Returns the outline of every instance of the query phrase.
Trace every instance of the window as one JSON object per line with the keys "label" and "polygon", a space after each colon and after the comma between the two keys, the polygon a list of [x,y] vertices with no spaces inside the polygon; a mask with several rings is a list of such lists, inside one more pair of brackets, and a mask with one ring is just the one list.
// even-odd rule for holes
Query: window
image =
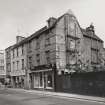
{"label": "window", "polygon": [[46,57],[47,64],[50,64],[50,57]]}
{"label": "window", "polygon": [[24,45],[22,45],[22,55],[24,55]]}
{"label": "window", "polygon": [[29,68],[33,67],[32,66],[32,57],[29,57]]}
{"label": "window", "polygon": [[92,63],[98,63],[98,51],[94,49],[91,49],[92,59]]}
{"label": "window", "polygon": [[35,73],[34,80],[34,88],[38,88],[39,86],[39,78],[38,73]]}
{"label": "window", "polygon": [[15,62],[13,62],[13,70],[15,70]]}
{"label": "window", "polygon": [[74,65],[75,64],[77,60],[76,55],[75,53],[68,52],[67,55],[67,64],[69,64]]}
{"label": "window", "polygon": [[40,65],[40,54],[36,54],[36,57],[37,65]]}
{"label": "window", "polygon": [[10,72],[11,70],[11,64],[9,62],[7,65],[7,71]]}
{"label": "window", "polygon": [[40,40],[38,38],[36,41],[36,49],[40,49]]}
{"label": "window", "polygon": [[24,70],[24,59],[22,59],[22,70]]}
{"label": "window", "polygon": [[8,50],[6,53],[6,58],[8,59],[10,56]]}
{"label": "window", "polygon": [[50,38],[47,37],[45,40],[45,46],[51,45],[50,44]]}
{"label": "window", "polygon": [[19,56],[18,49],[17,47],[17,58]]}
{"label": "window", "polygon": [[67,46],[68,50],[74,50],[76,47],[76,40],[71,38],[68,38],[67,41]]}
{"label": "window", "polygon": [[50,64],[50,51],[49,50],[45,52],[46,58],[46,63],[49,64]]}
{"label": "window", "polygon": [[74,49],[75,47],[75,40],[70,40],[70,49]]}
{"label": "window", "polygon": [[15,52],[13,48],[13,59],[15,56]]}
{"label": "window", "polygon": [[37,60],[37,65],[40,65],[40,59]]}
{"label": "window", "polygon": [[32,45],[31,47],[31,43],[33,42],[29,41],[29,49],[31,49]]}
{"label": "window", "polygon": [[19,61],[17,61],[17,70],[19,70]]}
{"label": "window", "polygon": [[39,73],[35,73],[34,80],[34,88],[42,88],[44,85],[43,81],[44,83],[43,78],[43,73],[41,72]]}

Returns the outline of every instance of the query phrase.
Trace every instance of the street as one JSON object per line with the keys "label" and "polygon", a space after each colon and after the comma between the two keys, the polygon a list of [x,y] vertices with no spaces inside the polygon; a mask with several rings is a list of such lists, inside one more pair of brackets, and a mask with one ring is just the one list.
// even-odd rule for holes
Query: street
{"label": "street", "polygon": [[41,95],[42,94],[29,93],[22,91],[24,92],[20,91],[10,90],[6,89],[2,89],[1,91],[0,89],[0,105],[105,105],[105,103],[98,102],[94,102],[87,100],[89,101],[82,100],[70,99],[62,98],[55,96],[48,96],[43,94]]}

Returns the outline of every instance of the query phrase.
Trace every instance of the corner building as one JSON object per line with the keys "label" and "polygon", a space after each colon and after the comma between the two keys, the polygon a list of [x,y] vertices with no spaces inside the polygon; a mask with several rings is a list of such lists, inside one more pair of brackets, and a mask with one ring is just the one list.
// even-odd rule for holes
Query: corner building
{"label": "corner building", "polygon": [[[18,84],[19,82],[19,78],[24,78],[25,87],[28,88],[44,90],[56,91],[57,80],[56,80],[58,75],[69,74],[71,74],[75,72],[92,72],[96,69],[97,65],[100,66],[100,54],[102,49],[103,51],[103,42],[95,33],[94,27],[95,26],[91,25],[85,29],[81,28],[76,18],[72,12],[69,11],[58,18],[56,18],[52,17],[47,20],[48,25],[39,30],[30,36],[21,40],[19,40],[19,42],[15,44],[11,51],[11,76],[14,84]],[[25,53],[23,57],[21,54],[23,44],[25,49],[24,53]],[[23,65],[22,60],[23,58],[24,60],[24,69],[20,69],[23,67],[18,65]],[[20,56],[16,56],[19,55],[18,52],[19,50]],[[14,54],[16,55],[14,58]]]}
{"label": "corner building", "polygon": [[28,47],[28,66],[30,73],[29,72],[30,82],[30,87],[36,89],[36,88],[41,89],[52,90],[53,92],[56,88],[56,77],[57,75],[68,74],[75,72],[87,72],[94,71],[98,64],[99,66],[100,64],[100,52],[102,48],[103,50],[103,42],[95,33],[93,24],[92,26],[91,24],[88,28],[84,29],[81,28],[76,18],[71,11],[69,11],[57,19],[53,17],[49,18],[47,22],[48,22],[48,26],[46,28],[46,26],[38,31],[29,38]]}

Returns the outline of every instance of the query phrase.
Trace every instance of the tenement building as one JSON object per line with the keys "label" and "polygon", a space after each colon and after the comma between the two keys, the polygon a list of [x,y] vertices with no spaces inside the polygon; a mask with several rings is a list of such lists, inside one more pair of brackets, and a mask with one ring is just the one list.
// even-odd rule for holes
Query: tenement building
{"label": "tenement building", "polygon": [[56,77],[59,75],[67,74],[71,74],[75,72],[92,72],[96,70],[96,68],[99,68],[102,60],[100,56],[101,54],[101,50],[103,50],[103,40],[98,37],[95,33],[94,27],[91,23],[91,25],[85,29],[84,29],[80,27],[79,23],[74,15],[71,11],[68,11],[68,12],[57,18],[52,17],[47,20],[47,25],[30,36],[21,40],[12,47],[11,52],[11,75],[13,86],[17,87],[22,86],[24,80],[26,83],[28,88],[39,89],[45,89],[54,91],[56,87]]}
{"label": "tenement building", "polygon": [[23,42],[21,41],[24,40],[24,37],[18,36],[16,38],[17,43],[16,41],[16,45],[15,43],[11,48],[10,52],[11,62],[10,61],[11,67],[10,73],[11,77],[11,82],[13,87],[20,88],[18,87],[23,88],[24,88],[25,84],[25,74],[26,60],[27,60],[26,57],[26,53],[27,53],[25,44],[19,42]]}

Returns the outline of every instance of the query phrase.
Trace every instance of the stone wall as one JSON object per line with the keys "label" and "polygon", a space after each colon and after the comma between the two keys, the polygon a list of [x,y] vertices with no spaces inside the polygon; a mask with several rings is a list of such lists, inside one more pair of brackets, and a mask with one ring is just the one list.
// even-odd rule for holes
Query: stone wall
{"label": "stone wall", "polygon": [[88,73],[83,73],[75,74],[77,73],[70,75],[61,75],[56,77],[56,83],[57,81],[56,85],[57,83],[56,87],[56,91],[63,92],[71,93],[82,94],[88,95],[99,96],[105,96],[105,77],[104,79],[105,75],[105,72],[90,72]]}

